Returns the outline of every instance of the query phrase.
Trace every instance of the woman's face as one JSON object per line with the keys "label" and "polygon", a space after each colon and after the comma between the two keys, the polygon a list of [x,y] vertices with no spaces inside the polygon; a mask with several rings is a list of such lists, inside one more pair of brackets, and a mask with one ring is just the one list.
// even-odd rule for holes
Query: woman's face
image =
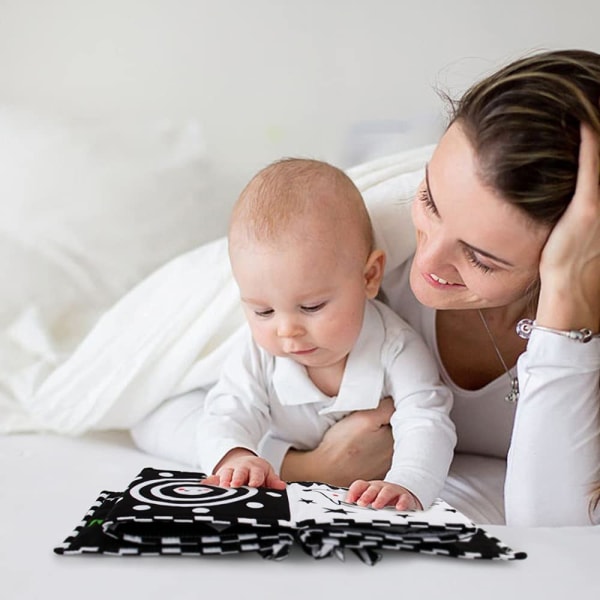
{"label": "woman's face", "polygon": [[410,275],[411,288],[421,303],[439,309],[463,309],[506,306],[526,297],[528,288],[537,281],[540,255],[549,231],[549,227],[535,223],[520,210],[501,198],[491,189],[484,186],[478,177],[476,157],[459,124],[454,123],[443,136],[428,165],[425,179],[420,186],[412,208],[417,244]]}

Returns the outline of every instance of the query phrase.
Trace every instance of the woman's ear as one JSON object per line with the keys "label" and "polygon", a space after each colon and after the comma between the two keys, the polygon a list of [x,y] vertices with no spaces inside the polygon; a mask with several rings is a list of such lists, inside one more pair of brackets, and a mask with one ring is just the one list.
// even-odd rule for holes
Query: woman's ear
{"label": "woman's ear", "polygon": [[367,260],[364,271],[365,285],[365,289],[367,298],[372,299],[377,296],[383,277],[386,258],[384,251],[379,249],[376,249],[371,252]]}

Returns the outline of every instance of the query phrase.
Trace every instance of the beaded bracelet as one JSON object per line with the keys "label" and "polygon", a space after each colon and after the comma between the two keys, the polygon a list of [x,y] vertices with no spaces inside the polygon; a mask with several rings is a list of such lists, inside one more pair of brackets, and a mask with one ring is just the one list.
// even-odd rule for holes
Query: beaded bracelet
{"label": "beaded bracelet", "polygon": [[554,329],[537,325],[534,320],[528,319],[522,319],[517,324],[516,331],[519,336],[524,339],[529,339],[533,330],[535,329],[563,336],[581,343],[586,343],[597,337],[600,337],[600,334],[595,334],[589,329],[585,328],[578,330],[573,330],[567,331]]}

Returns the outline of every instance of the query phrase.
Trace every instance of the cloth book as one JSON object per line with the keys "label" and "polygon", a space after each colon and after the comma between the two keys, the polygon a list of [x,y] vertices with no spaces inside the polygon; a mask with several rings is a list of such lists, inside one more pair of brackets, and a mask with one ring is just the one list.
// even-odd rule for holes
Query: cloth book
{"label": "cloth book", "polygon": [[365,563],[372,565],[382,558],[382,551],[401,550],[468,559],[512,560],[526,558],[526,553],[514,551],[439,498],[428,510],[400,512],[392,508],[379,509],[365,508],[344,501],[347,489],[316,482],[292,482],[283,490],[250,487],[226,488],[204,484],[204,473],[144,468],[124,492],[103,491],[75,529],[53,552],[64,555],[92,553],[118,555],[220,555],[255,552],[268,559],[283,559],[296,544],[315,559],[336,556],[343,560],[348,551],[355,554]]}

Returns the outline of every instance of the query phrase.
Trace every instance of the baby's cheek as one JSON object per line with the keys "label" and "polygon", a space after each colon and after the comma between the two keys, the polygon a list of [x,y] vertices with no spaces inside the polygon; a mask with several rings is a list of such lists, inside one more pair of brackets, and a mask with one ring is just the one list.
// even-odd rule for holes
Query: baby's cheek
{"label": "baby's cheek", "polygon": [[278,354],[278,349],[275,336],[271,334],[269,328],[261,325],[253,325],[251,328],[251,332],[254,340],[258,345],[271,354]]}
{"label": "baby's cheek", "polygon": [[348,352],[350,351],[355,344],[360,333],[361,323],[355,319],[347,319],[345,322],[329,328],[327,332],[327,335],[330,345],[336,346]]}

